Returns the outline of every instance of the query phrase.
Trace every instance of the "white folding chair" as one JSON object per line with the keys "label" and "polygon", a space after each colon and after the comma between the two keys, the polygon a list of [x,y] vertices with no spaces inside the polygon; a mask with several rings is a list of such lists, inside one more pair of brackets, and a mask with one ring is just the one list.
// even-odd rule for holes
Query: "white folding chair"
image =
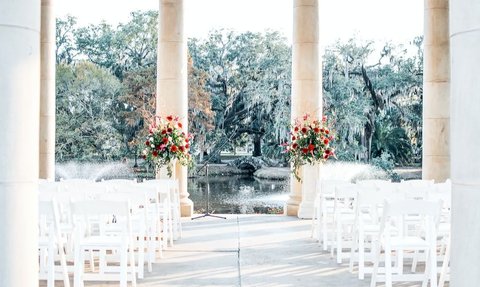
{"label": "white folding chair", "polygon": [[334,250],[336,250],[336,256],[338,264],[342,263],[342,259],[347,256],[343,251],[343,247],[351,247],[353,231],[355,219],[355,205],[358,192],[357,185],[353,184],[335,186],[334,209],[335,242],[335,243],[331,245],[331,255],[333,258]]}
{"label": "white folding chair", "polygon": [[[66,257],[64,251],[64,243],[60,233],[59,214],[57,205],[55,199],[51,199],[50,201],[39,201],[39,229],[40,233],[39,242],[40,267],[39,272],[39,280],[47,280],[47,287],[53,287],[55,284],[55,280],[63,280],[64,286],[68,287],[70,286],[70,282],[67,269]],[[56,266],[55,263],[57,254],[58,254],[60,262],[61,273],[59,274],[55,271]]]}
{"label": "white folding chair", "polygon": [[[136,286],[136,270],[135,266],[133,237],[130,213],[130,203],[122,201],[89,200],[85,201],[71,202],[71,211],[75,225],[75,246],[74,250],[75,254],[74,266],[75,264],[74,281],[74,287],[84,287],[84,281],[120,281],[119,287],[127,287],[127,281],[131,282],[132,286]],[[112,254],[117,254],[120,256],[119,261],[120,266],[107,266],[99,273],[85,273],[84,263],[85,259],[85,251],[94,251],[96,250],[111,250]],[[118,232],[105,233],[106,225],[117,225],[115,228]],[[127,265],[130,260],[130,266]]]}
{"label": "white folding chair", "polygon": [[349,185],[349,181],[339,180],[320,180],[317,187],[318,191],[314,203],[314,214],[312,220],[311,236],[313,237],[316,232],[316,237],[323,248],[323,250],[327,250],[329,245],[333,242],[334,231],[333,220],[335,189],[338,186]]}
{"label": "white folding chair", "polygon": [[[350,258],[349,267],[350,271],[353,272],[353,266],[355,261],[358,261],[359,280],[364,280],[364,274],[367,272],[371,273],[371,269],[365,267],[365,262],[373,262],[373,257],[371,243],[378,234],[380,229],[380,210],[384,200],[384,194],[376,189],[361,187],[363,186],[357,186],[358,192],[357,201],[355,207],[355,219],[353,241]],[[367,248],[370,252],[366,252]],[[370,241],[370,246],[367,245]]]}
{"label": "white folding chair", "polygon": [[[145,239],[148,240],[147,231],[147,210],[149,206],[146,195],[140,187],[136,185],[117,185],[110,193],[106,193],[99,197],[100,200],[108,200],[124,202],[130,202],[131,212],[130,216],[132,223],[133,244],[134,244],[132,249],[136,251],[137,272],[140,279],[144,279],[145,251]],[[106,232],[118,232],[118,227],[115,225],[106,225]],[[148,271],[152,271],[151,261],[147,259]],[[103,260],[103,266],[106,266],[106,260]],[[115,219],[117,222],[122,219]],[[103,251],[103,255],[105,255],[105,251]]]}
{"label": "white folding chair", "polygon": [[[436,240],[436,232],[438,220],[440,213],[441,203],[436,201],[414,200],[408,200],[386,201],[384,205],[379,235],[373,245],[375,253],[373,272],[371,279],[371,287],[374,287],[378,281],[385,281],[385,287],[391,287],[393,281],[422,281],[422,286],[426,286],[429,280],[432,287],[437,287],[437,282]],[[403,251],[406,250],[424,250],[426,255],[426,266],[424,274],[403,274],[403,261],[394,270],[392,267],[392,251]],[[419,236],[416,231],[411,235],[403,222],[405,217],[411,215],[417,216],[424,232],[424,236]],[[385,250],[385,259],[384,276],[379,276],[379,267],[381,250]]]}
{"label": "white folding chair", "polygon": [[167,192],[169,193],[169,217],[171,221],[167,223],[171,226],[170,230],[172,231],[171,236],[169,239],[170,245],[173,246],[173,240],[175,239],[181,238],[182,232],[181,218],[180,209],[180,200],[179,189],[177,180],[169,179],[156,179],[152,180],[146,180],[142,184],[155,186],[158,190],[159,194]]}

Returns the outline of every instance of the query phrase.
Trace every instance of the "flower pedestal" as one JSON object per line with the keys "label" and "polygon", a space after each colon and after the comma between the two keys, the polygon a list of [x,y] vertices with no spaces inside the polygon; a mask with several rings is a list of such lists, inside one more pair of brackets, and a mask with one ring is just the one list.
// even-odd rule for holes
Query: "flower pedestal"
{"label": "flower pedestal", "polygon": [[320,164],[317,163],[312,165],[308,164],[302,166],[301,179],[302,177],[302,199],[299,208],[297,217],[304,219],[308,219],[312,218],[314,210],[314,203],[317,190],[318,182],[320,179]]}
{"label": "flower pedestal", "polygon": [[156,179],[171,179],[175,180],[176,178],[176,161],[172,161],[174,162],[168,163],[171,165],[171,169],[172,173],[170,177],[168,174],[167,166],[163,166],[156,171],[156,176],[155,174]]}

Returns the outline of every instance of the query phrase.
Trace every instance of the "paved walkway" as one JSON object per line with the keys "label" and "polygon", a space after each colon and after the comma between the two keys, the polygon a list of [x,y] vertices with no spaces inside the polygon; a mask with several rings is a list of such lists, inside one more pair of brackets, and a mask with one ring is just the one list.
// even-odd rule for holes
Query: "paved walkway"
{"label": "paved walkway", "polygon": [[[138,286],[142,287],[151,286],[190,286],[234,286],[277,287],[306,287],[311,286],[330,287],[344,287],[369,286],[369,276],[363,281],[357,279],[357,274],[348,272],[348,263],[337,265],[327,252],[323,252],[316,242],[309,237],[311,220],[301,220],[291,217],[272,215],[227,215],[227,220],[207,218],[184,222],[183,238],[177,241],[175,245],[164,252],[164,258],[154,265],[152,273],[146,272],[145,279],[138,281]],[[85,286],[116,286],[119,284],[96,284],[90,283]],[[419,286],[422,284],[405,284],[401,283],[393,286]]]}

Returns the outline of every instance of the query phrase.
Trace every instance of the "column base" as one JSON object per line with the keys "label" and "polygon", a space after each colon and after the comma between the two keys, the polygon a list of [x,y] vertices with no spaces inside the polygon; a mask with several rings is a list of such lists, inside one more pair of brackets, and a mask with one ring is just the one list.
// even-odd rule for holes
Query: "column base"
{"label": "column base", "polygon": [[193,214],[193,209],[194,205],[192,201],[189,199],[188,198],[186,202],[182,202],[180,206],[180,212],[182,217],[191,217]]}
{"label": "column base", "polygon": [[299,207],[298,204],[290,204],[286,203],[284,207],[284,215],[289,216],[297,216],[298,214]]}

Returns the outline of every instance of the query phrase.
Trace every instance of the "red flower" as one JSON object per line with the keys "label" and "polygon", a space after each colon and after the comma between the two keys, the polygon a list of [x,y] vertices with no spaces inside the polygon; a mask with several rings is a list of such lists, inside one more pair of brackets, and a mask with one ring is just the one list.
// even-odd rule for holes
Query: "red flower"
{"label": "red flower", "polygon": [[302,148],[302,152],[305,154],[309,152],[308,148]]}
{"label": "red flower", "polygon": [[173,152],[177,152],[178,148],[176,145],[172,145],[174,146],[171,146],[170,151]]}
{"label": "red flower", "polygon": [[158,156],[158,152],[157,151],[153,151],[152,154],[153,157],[157,157]]}
{"label": "red flower", "polygon": [[172,121],[173,120],[173,116],[171,115],[167,116],[166,118],[168,121]]}
{"label": "red flower", "polygon": [[309,151],[313,151],[315,148],[316,147],[312,144],[309,144],[308,149]]}
{"label": "red flower", "polygon": [[302,128],[302,133],[307,133],[307,128],[305,127]]}
{"label": "red flower", "polygon": [[147,140],[145,143],[146,146],[150,146],[150,142]]}
{"label": "red flower", "polygon": [[179,149],[181,152],[184,152],[185,149],[184,146],[180,146]]}
{"label": "red flower", "polygon": [[185,145],[185,148],[189,149],[188,148],[190,147],[188,143]]}
{"label": "red flower", "polygon": [[316,127],[315,126],[314,131],[315,133],[319,133],[320,131],[320,129]]}
{"label": "red flower", "polygon": [[142,155],[142,157],[144,160],[148,157],[146,155]]}
{"label": "red flower", "polygon": [[331,150],[327,149],[326,151],[325,149],[325,154],[328,155],[331,153]]}
{"label": "red flower", "polygon": [[328,159],[329,157],[328,153],[327,155],[326,153],[324,156],[324,159]]}
{"label": "red flower", "polygon": [[166,130],[162,130],[161,134],[165,135],[167,132]]}
{"label": "red flower", "polygon": [[188,138],[184,140],[186,141],[184,142],[189,143],[189,139]]}
{"label": "red flower", "polygon": [[182,128],[182,123],[180,122],[178,122],[178,127],[181,128]]}
{"label": "red flower", "polygon": [[297,128],[296,126],[294,129],[295,132],[298,132],[299,130],[298,126]]}
{"label": "red flower", "polygon": [[162,140],[162,141],[164,144],[168,143],[168,138],[166,137],[165,136]]}
{"label": "red flower", "polygon": [[329,142],[330,141],[326,138],[327,139],[323,139],[325,140],[323,141],[326,146]]}
{"label": "red flower", "polygon": [[325,129],[325,134],[329,134],[329,130],[327,129]]}
{"label": "red flower", "polygon": [[321,134],[322,133],[325,131],[322,127],[320,130]]}
{"label": "red flower", "polygon": [[293,149],[297,149],[298,145],[297,143],[294,143],[292,146]]}
{"label": "red flower", "polygon": [[167,131],[169,133],[171,133],[173,131],[172,128],[168,128]]}
{"label": "red flower", "polygon": [[157,145],[156,148],[156,150],[160,150],[161,149],[160,145]]}
{"label": "red flower", "polygon": [[292,136],[292,141],[296,140],[296,137],[294,136]]}

